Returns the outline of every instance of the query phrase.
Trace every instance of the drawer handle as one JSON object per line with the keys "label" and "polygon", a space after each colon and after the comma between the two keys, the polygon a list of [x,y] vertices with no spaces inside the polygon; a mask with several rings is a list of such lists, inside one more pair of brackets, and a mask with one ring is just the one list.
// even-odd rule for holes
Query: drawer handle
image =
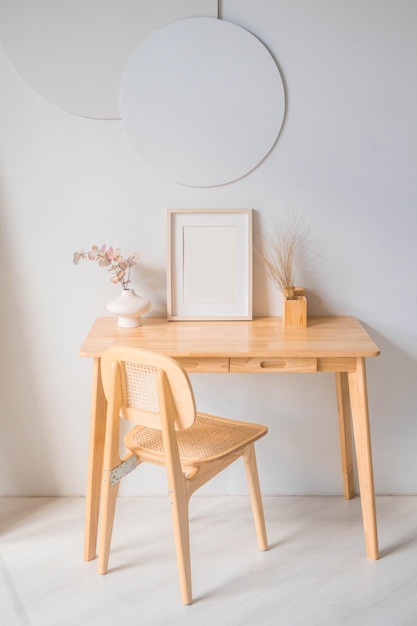
{"label": "drawer handle", "polygon": [[287,365],[287,362],[283,360],[279,361],[261,361],[259,366],[263,369],[285,369]]}
{"label": "drawer handle", "polygon": [[183,364],[186,364],[187,369],[197,369],[199,366],[199,362],[197,361],[188,361],[188,360]]}

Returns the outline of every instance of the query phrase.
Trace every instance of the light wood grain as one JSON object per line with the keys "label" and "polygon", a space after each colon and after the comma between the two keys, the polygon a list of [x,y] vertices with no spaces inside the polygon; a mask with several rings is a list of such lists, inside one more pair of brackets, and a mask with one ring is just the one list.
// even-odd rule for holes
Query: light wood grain
{"label": "light wood grain", "polygon": [[[98,568],[99,574],[107,573],[119,481],[114,483],[114,471],[119,471],[125,462],[134,457],[135,465],[148,462],[166,467],[182,602],[189,605],[192,601],[191,566],[189,535],[189,502],[193,493],[239,458],[243,457],[246,471],[259,548],[265,551],[268,547],[254,445],[255,442],[267,433],[267,427],[257,424],[237,421],[196,412],[194,397],[189,379],[182,367],[171,358],[154,352],[127,347],[106,350],[101,359],[101,368],[104,391],[108,402],[103,466],[102,507]],[[120,458],[120,417],[137,424],[124,436],[124,445],[128,451],[124,458]],[[122,480],[122,471],[117,480]]]}
{"label": "light wood grain", "polygon": [[84,544],[84,560],[88,561],[96,558],[96,549],[99,513],[101,482],[101,477],[103,462],[105,433],[106,419],[105,421],[107,403],[105,397],[102,385],[100,370],[100,358],[94,358],[93,365],[93,371],[90,428],[87,483],[86,502],[85,533]]}
{"label": "light wood grain", "polygon": [[292,299],[283,298],[283,323],[284,327],[307,327],[307,300],[305,296],[299,295]]}
{"label": "light wood grain", "polygon": [[88,335],[78,351],[81,357],[100,357],[104,350],[115,345],[137,347],[167,354],[174,358],[183,358],[256,357],[323,357],[327,358],[366,357],[377,356],[380,351],[358,320],[353,317],[310,317],[308,328],[285,328],[280,317],[262,317],[249,321],[168,321],[162,318],[143,318],[143,326],[132,329],[118,328],[116,318],[100,318],[95,321]]}
{"label": "light wood grain", "polygon": [[[375,559],[379,556],[377,534],[365,368],[365,358],[379,356],[379,349],[359,321],[351,317],[340,316],[336,317],[309,317],[307,328],[284,328],[281,318],[260,317],[250,321],[187,321],[175,322],[160,318],[144,318],[143,326],[133,329],[118,328],[116,318],[100,318],[95,321],[79,352],[80,356],[94,358],[97,362],[108,347],[136,347],[171,356],[190,372],[239,372],[243,373],[318,372],[335,372],[336,376],[343,481],[345,498],[354,496],[353,473],[353,457],[350,422],[352,412],[367,557]],[[98,510],[100,495],[100,467],[104,442],[105,403],[102,390],[94,372],[90,440],[90,451],[85,538],[85,559],[94,558],[97,532]]]}
{"label": "light wood grain", "polygon": [[341,454],[342,472],[344,495],[345,499],[350,499],[354,497],[353,455],[352,450],[352,442],[351,419],[348,379],[346,372],[336,372],[336,389],[338,409]]}
{"label": "light wood grain", "polygon": [[317,358],[313,357],[295,357],[281,358],[277,357],[273,358],[256,357],[254,358],[230,358],[230,372],[244,372],[249,373],[262,372],[272,372],[276,373],[285,372],[304,372],[309,373],[317,371]]}
{"label": "light wood grain", "polygon": [[358,475],[361,498],[366,550],[367,556],[372,559],[378,559],[379,556],[373,474],[370,429],[369,424],[368,405],[365,363],[364,358],[357,358],[357,370],[348,374],[351,403],[352,420],[358,470]]}

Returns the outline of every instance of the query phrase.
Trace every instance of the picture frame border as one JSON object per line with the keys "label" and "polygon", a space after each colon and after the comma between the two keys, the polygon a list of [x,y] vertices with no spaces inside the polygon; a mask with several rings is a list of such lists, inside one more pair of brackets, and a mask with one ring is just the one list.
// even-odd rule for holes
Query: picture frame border
{"label": "picture frame border", "polygon": [[[168,229],[167,288],[167,319],[173,321],[198,320],[252,320],[253,259],[253,225],[252,209],[244,208],[235,208],[229,209],[219,208],[171,209],[167,211]],[[231,305],[226,305],[222,303],[211,303],[196,305],[191,304],[184,301],[183,277],[186,270],[184,266],[183,226],[201,225],[205,215],[207,225],[224,225],[226,216],[228,223],[236,227],[237,237],[236,255],[234,259],[235,267],[239,269],[236,273],[236,302]]]}

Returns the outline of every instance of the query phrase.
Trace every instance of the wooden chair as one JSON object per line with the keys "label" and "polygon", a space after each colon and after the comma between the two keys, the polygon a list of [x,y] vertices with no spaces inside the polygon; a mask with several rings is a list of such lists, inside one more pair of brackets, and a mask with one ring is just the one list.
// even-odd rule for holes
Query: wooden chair
{"label": "wooden chair", "polygon": [[[193,391],[187,374],[179,364],[169,357],[135,348],[114,347],[105,351],[102,357],[101,368],[104,391],[108,402],[103,473],[102,512],[99,547],[98,571],[103,574],[107,572],[113,523],[118,489],[121,479],[139,463],[148,462],[166,467],[182,599],[185,605],[192,602],[188,504],[191,495],[199,488],[238,458],[243,456],[248,482],[259,548],[264,551],[268,548],[254,446],[254,442],[267,433],[266,426],[221,418],[196,412]],[[123,439],[128,453],[121,460],[119,449],[119,416],[136,424]]]}

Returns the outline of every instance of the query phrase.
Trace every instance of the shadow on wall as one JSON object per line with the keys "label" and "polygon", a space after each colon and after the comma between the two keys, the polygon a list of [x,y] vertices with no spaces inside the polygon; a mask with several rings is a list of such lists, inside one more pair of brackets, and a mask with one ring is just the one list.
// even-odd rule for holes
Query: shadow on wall
{"label": "shadow on wall", "polygon": [[368,359],[367,366],[368,391],[372,440],[375,488],[376,493],[385,495],[398,494],[417,494],[417,478],[415,470],[415,460],[417,448],[417,423],[416,419],[417,401],[417,363],[416,354],[411,353],[415,348],[415,336],[409,336],[400,328],[388,329],[382,334],[364,324],[367,331],[381,350],[380,356],[375,359]]}
{"label": "shadow on wall", "polygon": [[[13,236],[8,227],[5,217],[5,201],[0,197],[0,289],[2,296],[0,315],[1,374],[0,379],[0,495],[42,495],[46,488],[50,493],[53,488],[54,475],[42,407],[36,385],[36,375],[28,337],[28,329],[25,325],[19,300],[17,268],[13,261],[16,257],[18,246],[14,245]],[[48,478],[48,487],[44,486],[46,474]],[[37,361],[42,365],[42,354]]]}

